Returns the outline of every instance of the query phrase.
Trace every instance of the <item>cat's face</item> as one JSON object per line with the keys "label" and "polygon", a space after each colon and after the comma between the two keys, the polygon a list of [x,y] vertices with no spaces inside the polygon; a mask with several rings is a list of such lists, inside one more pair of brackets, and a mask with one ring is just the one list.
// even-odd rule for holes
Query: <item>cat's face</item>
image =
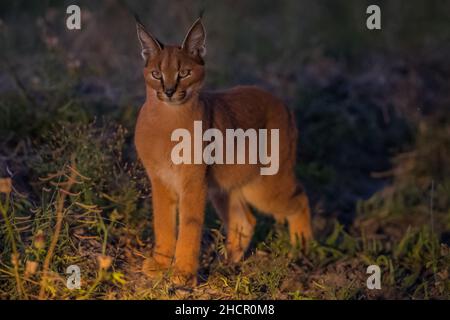
{"label": "cat's face", "polygon": [[145,81],[147,86],[154,91],[158,99],[170,104],[182,104],[198,93],[202,86],[204,78],[204,62],[203,58],[206,52],[205,45],[205,30],[199,18],[189,30],[181,46],[165,46],[145,30],[144,26],[137,21],[137,33],[142,49],[142,56],[146,63],[144,70]]}

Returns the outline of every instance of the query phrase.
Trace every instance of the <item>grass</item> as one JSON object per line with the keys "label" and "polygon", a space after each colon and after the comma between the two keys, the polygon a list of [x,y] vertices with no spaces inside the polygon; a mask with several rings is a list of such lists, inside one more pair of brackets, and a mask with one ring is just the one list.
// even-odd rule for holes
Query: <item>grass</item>
{"label": "grass", "polygon": [[[180,293],[173,289],[167,280],[150,281],[137,271],[144,255],[149,253],[150,238],[146,237],[150,231],[150,214],[146,214],[141,222],[134,215],[137,190],[122,189],[122,194],[109,195],[98,191],[103,185],[95,182],[96,163],[87,158],[92,167],[77,171],[84,166],[82,154],[73,163],[81,163],[75,169],[68,164],[59,171],[43,178],[41,199],[34,203],[15,191],[2,196],[0,208],[3,214],[1,279],[0,293],[3,298],[62,298],[91,299],[95,298],[156,299],[174,298],[283,299],[355,299],[377,297],[394,298],[449,298],[448,268],[450,264],[449,246],[440,243],[429,227],[410,227],[399,240],[385,232],[367,235],[363,227],[355,228],[350,235],[337,221],[329,234],[321,235],[305,252],[289,250],[287,232],[284,226],[276,226],[276,232],[270,233],[264,241],[259,243],[247,259],[237,266],[225,265],[219,253],[223,247],[223,238],[220,233],[206,230],[200,287]],[[382,269],[383,290],[378,293],[365,289],[365,268],[371,264],[378,264]],[[82,290],[68,290],[65,285],[65,268],[71,264],[77,264],[82,269]],[[37,270],[30,271],[30,263],[37,264]],[[72,185],[64,188],[68,178]],[[66,177],[75,171],[77,180],[72,176]],[[361,227],[367,221],[360,219]]]}

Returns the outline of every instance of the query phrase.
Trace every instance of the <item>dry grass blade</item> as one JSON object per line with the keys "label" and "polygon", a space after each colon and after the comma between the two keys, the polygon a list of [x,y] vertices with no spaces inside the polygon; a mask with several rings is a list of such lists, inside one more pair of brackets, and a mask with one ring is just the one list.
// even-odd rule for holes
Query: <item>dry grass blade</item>
{"label": "dry grass blade", "polygon": [[11,243],[12,251],[11,258],[11,262],[13,266],[14,270],[14,275],[16,282],[17,289],[20,297],[27,299],[27,296],[20,277],[19,272],[19,261],[20,261],[16,243],[13,229],[9,218],[8,213],[10,205],[10,194],[12,190],[12,180],[9,178],[0,179],[0,193],[4,193],[6,196],[6,200],[4,206],[0,201],[0,210],[3,216],[4,220]]}

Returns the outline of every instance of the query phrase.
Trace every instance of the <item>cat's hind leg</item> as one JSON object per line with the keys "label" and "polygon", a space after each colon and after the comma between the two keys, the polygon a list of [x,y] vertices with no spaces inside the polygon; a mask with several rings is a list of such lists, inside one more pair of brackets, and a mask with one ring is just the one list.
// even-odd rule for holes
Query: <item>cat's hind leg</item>
{"label": "cat's hind leg", "polygon": [[248,205],[239,190],[234,190],[230,192],[214,192],[211,196],[212,203],[218,214],[222,219],[224,223],[227,236],[226,244],[228,260],[232,262],[238,262],[244,255],[251,241],[253,234],[256,221]]}
{"label": "cat's hind leg", "polygon": [[273,215],[277,221],[288,221],[291,244],[295,245],[300,241],[305,243],[313,237],[311,225],[310,209],[307,196],[302,186],[296,180],[293,174],[288,173],[275,176],[264,176],[256,183],[244,187],[243,192],[245,197],[250,204],[262,212]]}

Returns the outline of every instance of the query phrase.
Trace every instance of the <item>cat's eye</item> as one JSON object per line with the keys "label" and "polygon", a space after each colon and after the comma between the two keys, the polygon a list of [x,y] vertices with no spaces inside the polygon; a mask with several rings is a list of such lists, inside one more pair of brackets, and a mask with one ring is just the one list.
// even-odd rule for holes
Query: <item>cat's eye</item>
{"label": "cat's eye", "polygon": [[158,80],[161,79],[161,73],[158,71],[152,71],[151,75],[152,75],[153,78]]}
{"label": "cat's eye", "polygon": [[181,78],[185,78],[189,76],[191,72],[189,72],[191,71],[187,69],[183,69],[179,71],[179,77]]}

